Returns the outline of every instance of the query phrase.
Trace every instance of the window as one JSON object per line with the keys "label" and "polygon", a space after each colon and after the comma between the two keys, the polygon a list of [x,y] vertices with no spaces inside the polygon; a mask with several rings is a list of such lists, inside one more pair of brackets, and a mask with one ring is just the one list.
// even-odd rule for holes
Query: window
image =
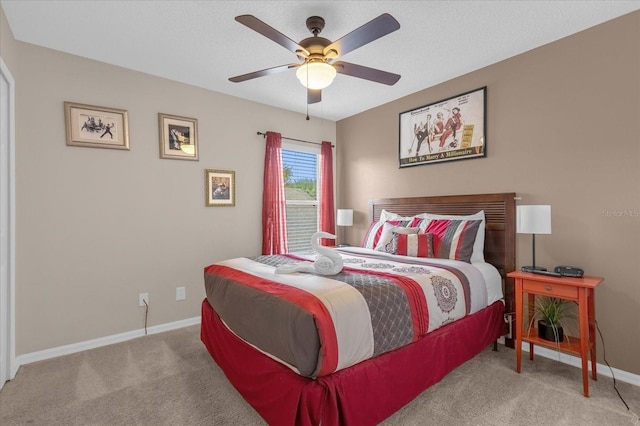
{"label": "window", "polygon": [[311,250],[310,242],[312,235],[318,231],[319,217],[319,193],[318,189],[320,149],[316,148],[301,147],[296,145],[283,144],[282,155],[286,205],[288,252]]}

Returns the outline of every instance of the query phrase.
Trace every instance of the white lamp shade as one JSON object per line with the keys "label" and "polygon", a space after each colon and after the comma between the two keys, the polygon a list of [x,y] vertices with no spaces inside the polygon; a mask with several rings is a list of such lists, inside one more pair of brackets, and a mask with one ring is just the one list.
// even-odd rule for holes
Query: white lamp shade
{"label": "white lamp shade", "polygon": [[523,205],[517,206],[516,229],[516,233],[533,234],[551,234],[551,205]]}
{"label": "white lamp shade", "polygon": [[353,224],[353,210],[351,209],[338,209],[337,212],[336,224],[339,226],[352,226]]}
{"label": "white lamp shade", "polygon": [[296,75],[302,85],[310,89],[317,90],[326,88],[332,83],[337,73],[336,69],[332,66],[324,62],[310,62],[301,66],[296,70]]}

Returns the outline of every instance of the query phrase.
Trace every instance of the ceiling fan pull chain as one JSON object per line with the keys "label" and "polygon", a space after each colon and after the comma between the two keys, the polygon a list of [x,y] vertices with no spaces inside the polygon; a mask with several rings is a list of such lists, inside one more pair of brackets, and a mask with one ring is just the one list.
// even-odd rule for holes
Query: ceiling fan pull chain
{"label": "ceiling fan pull chain", "polygon": [[308,66],[306,70],[307,87],[306,91],[307,95],[306,110],[306,120],[308,121],[310,120],[309,115],[309,108],[308,95],[309,91],[308,87],[309,75],[309,71]]}

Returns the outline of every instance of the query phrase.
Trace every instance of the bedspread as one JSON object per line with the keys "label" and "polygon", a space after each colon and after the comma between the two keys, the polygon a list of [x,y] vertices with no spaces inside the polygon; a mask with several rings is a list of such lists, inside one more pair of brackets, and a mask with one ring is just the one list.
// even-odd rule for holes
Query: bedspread
{"label": "bedspread", "polygon": [[411,258],[402,259],[372,252],[341,252],[345,267],[338,275],[322,276],[308,273],[274,274],[274,270],[282,264],[313,260],[313,255],[281,255],[231,259],[205,267],[205,286],[208,301],[231,331],[261,351],[307,377],[317,377],[329,374],[364,360],[412,343],[429,332],[486,307],[489,302],[484,277],[475,267],[463,262]]}

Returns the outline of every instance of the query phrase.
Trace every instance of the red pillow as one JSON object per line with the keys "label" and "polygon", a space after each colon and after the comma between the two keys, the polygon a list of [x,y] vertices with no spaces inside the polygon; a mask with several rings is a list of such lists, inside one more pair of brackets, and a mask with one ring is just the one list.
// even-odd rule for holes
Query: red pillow
{"label": "red pillow", "polygon": [[396,250],[394,254],[415,257],[434,258],[433,243],[433,234],[429,233],[423,234],[410,234],[394,233],[393,238],[395,242],[395,246]]}

